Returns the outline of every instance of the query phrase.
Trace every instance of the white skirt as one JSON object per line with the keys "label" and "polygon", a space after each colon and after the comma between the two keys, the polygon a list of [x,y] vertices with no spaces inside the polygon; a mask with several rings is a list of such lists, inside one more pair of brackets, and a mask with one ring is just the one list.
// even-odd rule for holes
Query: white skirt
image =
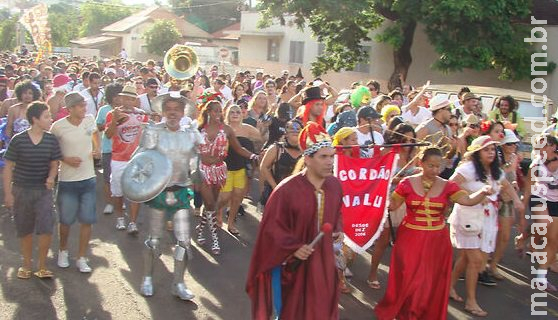
{"label": "white skirt", "polygon": [[[477,235],[472,235],[461,230],[453,221],[459,220],[450,218],[450,238],[453,246],[458,249],[479,249],[486,253],[492,253],[495,249],[498,231],[498,213],[495,207],[491,204],[487,205],[489,216],[484,215],[483,227],[481,233]],[[456,205],[451,215],[467,214],[467,207],[458,205]]]}

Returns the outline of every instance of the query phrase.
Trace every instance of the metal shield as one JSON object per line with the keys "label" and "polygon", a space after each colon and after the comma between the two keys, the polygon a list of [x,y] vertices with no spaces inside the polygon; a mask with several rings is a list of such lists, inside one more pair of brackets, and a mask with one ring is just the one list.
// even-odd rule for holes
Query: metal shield
{"label": "metal shield", "polygon": [[165,189],[171,178],[172,172],[172,163],[168,157],[157,151],[153,150],[146,150],[134,156],[126,166],[122,176],[122,190],[125,197],[134,202],[146,202],[153,199]]}

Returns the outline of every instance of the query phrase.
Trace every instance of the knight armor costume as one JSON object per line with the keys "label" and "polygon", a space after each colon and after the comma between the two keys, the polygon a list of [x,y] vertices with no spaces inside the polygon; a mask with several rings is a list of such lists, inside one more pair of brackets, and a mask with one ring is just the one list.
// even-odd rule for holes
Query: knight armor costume
{"label": "knight armor costume", "polygon": [[146,247],[144,259],[144,275],[141,287],[141,293],[145,296],[152,296],[154,292],[153,279],[154,264],[161,254],[161,243],[165,222],[169,217],[173,217],[174,234],[177,241],[174,250],[174,276],[171,290],[172,294],[183,300],[190,300],[194,298],[194,294],[187,288],[184,282],[184,276],[190,255],[190,224],[188,213],[193,192],[190,188],[191,184],[191,171],[197,162],[197,147],[201,141],[201,137],[194,124],[188,127],[182,127],[176,131],[170,131],[163,122],[156,124],[149,123],[144,129],[140,143],[135,155],[128,165],[123,175],[123,190],[126,197],[135,201],[142,202],[148,207],[149,235],[145,243]]}

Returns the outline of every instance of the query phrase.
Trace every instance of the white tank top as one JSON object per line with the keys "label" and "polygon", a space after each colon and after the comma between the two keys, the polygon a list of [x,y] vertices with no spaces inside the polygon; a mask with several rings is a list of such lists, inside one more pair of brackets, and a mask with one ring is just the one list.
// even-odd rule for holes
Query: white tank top
{"label": "white tank top", "polygon": [[534,188],[532,188],[532,195],[553,202],[558,202],[558,170],[552,171],[548,170],[547,166],[540,159],[536,159],[531,166],[535,172],[534,183]]}

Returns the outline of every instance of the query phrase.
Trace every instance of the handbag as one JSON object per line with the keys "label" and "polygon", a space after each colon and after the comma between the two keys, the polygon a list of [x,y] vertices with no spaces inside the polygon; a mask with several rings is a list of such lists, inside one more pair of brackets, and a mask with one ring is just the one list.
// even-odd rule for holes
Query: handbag
{"label": "handbag", "polygon": [[463,207],[462,205],[462,209],[458,213],[457,226],[460,231],[468,235],[477,235],[481,233],[483,229],[485,213],[488,209],[484,206],[480,207]]}

